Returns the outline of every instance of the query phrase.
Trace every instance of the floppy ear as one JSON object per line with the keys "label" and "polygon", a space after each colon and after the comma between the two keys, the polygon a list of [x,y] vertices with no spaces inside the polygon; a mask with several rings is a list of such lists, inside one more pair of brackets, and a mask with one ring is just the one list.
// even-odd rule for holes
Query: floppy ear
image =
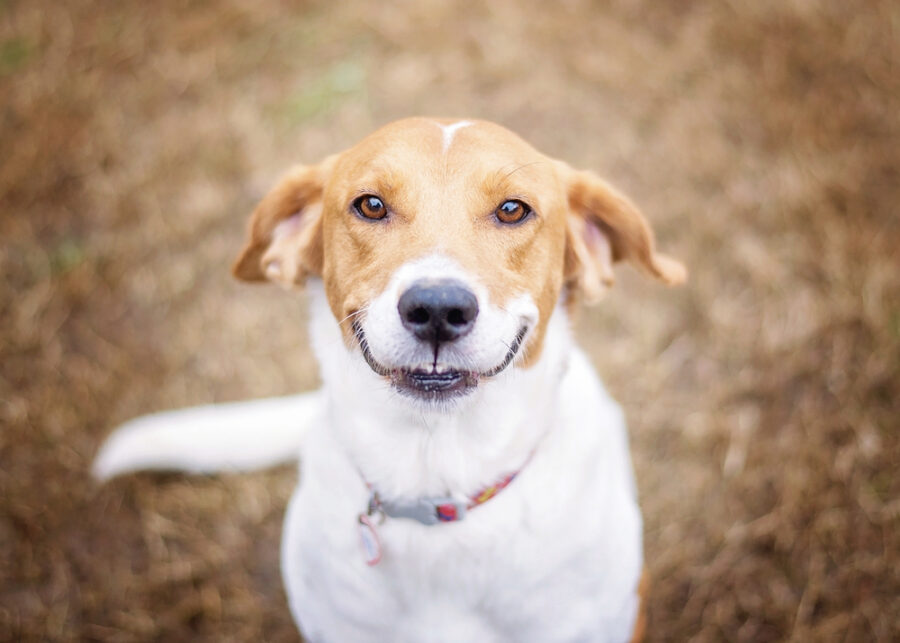
{"label": "floppy ear", "polygon": [[233,275],[243,281],[273,281],[287,288],[303,284],[307,275],[321,275],[323,254],[321,225],[322,195],[327,162],[314,166],[298,166],[289,171],[271,191],[265,196],[252,213],[247,232],[248,239],[232,268]]}
{"label": "floppy ear", "polygon": [[565,278],[570,291],[578,294],[589,303],[597,300],[614,281],[612,266],[615,261],[627,260],[652,276],[670,285],[680,284],[686,279],[687,271],[681,263],[656,251],[653,232],[649,224],[634,204],[609,184],[590,172],[577,172],[566,166],[563,178],[566,182],[569,208],[565,262]]}

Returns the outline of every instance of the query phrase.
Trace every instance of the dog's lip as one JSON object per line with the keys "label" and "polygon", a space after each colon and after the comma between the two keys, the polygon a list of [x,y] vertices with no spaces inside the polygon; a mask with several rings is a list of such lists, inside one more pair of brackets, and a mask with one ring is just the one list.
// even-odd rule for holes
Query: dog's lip
{"label": "dog's lip", "polygon": [[503,360],[496,366],[483,372],[449,369],[443,366],[440,370],[434,365],[431,370],[401,367],[389,368],[376,361],[372,354],[364,331],[359,320],[353,320],[352,329],[360,347],[364,359],[373,372],[381,376],[391,378],[393,384],[401,387],[406,383],[415,389],[427,392],[440,392],[444,390],[464,388],[475,388],[480,378],[496,376],[508,367],[517,355],[528,329],[528,325],[522,325],[511,343]]}
{"label": "dog's lip", "polygon": [[402,370],[392,378],[392,383],[402,391],[417,394],[422,394],[434,396],[445,396],[463,393],[477,386],[478,378],[474,373],[462,371],[447,371],[440,373],[434,371],[412,370]]}

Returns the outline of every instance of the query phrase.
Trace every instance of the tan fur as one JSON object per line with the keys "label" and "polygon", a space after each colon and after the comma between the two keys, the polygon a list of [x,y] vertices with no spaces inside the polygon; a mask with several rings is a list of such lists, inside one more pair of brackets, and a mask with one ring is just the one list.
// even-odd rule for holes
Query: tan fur
{"label": "tan fur", "polygon": [[[574,264],[567,267],[567,275],[590,300],[595,300],[605,286],[611,286],[613,282],[611,263],[624,258],[651,275],[670,285],[676,285],[685,282],[687,274],[683,264],[656,252],[653,232],[649,224],[634,204],[609,184],[590,172],[575,171],[567,167],[568,177],[567,182],[569,203],[576,222],[570,229],[569,241],[570,257]],[[600,237],[604,246],[601,253],[596,247]],[[592,257],[594,265],[588,265],[584,258]]]}
{"label": "tan fur", "polygon": [[630,643],[641,643],[645,636],[647,621],[647,611],[646,606],[649,589],[649,576],[645,567],[638,585],[639,607]]}
{"label": "tan fur", "polygon": [[[307,274],[321,275],[323,249],[321,240],[320,205],[325,175],[334,157],[330,157],[317,166],[298,166],[291,169],[256,207],[249,221],[246,243],[232,269],[234,276],[245,281],[261,281],[270,280],[265,265],[272,260],[284,260],[286,264],[293,267],[293,274],[286,274],[282,281],[301,285]],[[298,225],[288,239],[275,239],[273,235],[277,227],[292,216],[299,216]],[[266,257],[267,252],[273,249],[274,244],[277,254]]]}
{"label": "tan fur", "polygon": [[[435,251],[449,256],[485,283],[492,300],[502,305],[514,296],[528,292],[539,308],[540,321],[526,350],[525,367],[539,357],[546,325],[564,287],[576,296],[592,302],[612,280],[611,262],[625,258],[670,285],[683,281],[686,273],[681,264],[655,252],[652,229],[634,205],[601,179],[543,155],[510,131],[482,120],[457,130],[445,151],[442,130],[434,123],[449,124],[455,121],[414,118],[398,121],[381,128],[350,149],[315,166],[295,168],[266,196],[251,216],[248,241],[233,269],[238,278],[256,282],[268,278],[289,285],[301,284],[307,274],[322,277],[332,312],[342,325],[348,343],[352,333],[348,317],[358,311],[385,288],[389,277],[401,264]],[[535,216],[519,225],[506,226],[495,221],[494,210],[508,199],[520,199],[534,208]],[[363,220],[351,211],[354,199],[367,194],[378,195],[391,213],[381,221]],[[296,214],[300,218],[279,230],[278,225]]]}

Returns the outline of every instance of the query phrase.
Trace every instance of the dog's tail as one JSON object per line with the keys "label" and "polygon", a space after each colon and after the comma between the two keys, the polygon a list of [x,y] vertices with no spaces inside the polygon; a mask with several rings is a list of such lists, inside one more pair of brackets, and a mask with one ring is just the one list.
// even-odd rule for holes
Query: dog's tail
{"label": "dog's tail", "polygon": [[293,396],[209,405],[159,413],[133,419],[117,428],[103,444],[93,464],[93,473],[98,479],[105,480],[123,473],[139,470],[168,470],[202,473],[255,470],[295,460],[298,456],[303,435],[322,409],[322,392],[317,391]]}

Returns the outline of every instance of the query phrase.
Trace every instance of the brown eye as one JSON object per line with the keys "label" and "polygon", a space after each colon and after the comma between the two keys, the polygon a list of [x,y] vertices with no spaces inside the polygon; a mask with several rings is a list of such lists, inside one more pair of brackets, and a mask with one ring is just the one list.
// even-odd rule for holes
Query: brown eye
{"label": "brown eye", "polygon": [[357,213],[363,217],[368,219],[377,220],[383,219],[387,213],[387,208],[380,198],[370,195],[365,195],[357,199],[353,202],[353,206]]}
{"label": "brown eye", "polygon": [[521,222],[531,214],[531,208],[521,201],[517,200],[508,200],[501,204],[495,212],[495,216],[501,223],[508,224],[515,224]]}

